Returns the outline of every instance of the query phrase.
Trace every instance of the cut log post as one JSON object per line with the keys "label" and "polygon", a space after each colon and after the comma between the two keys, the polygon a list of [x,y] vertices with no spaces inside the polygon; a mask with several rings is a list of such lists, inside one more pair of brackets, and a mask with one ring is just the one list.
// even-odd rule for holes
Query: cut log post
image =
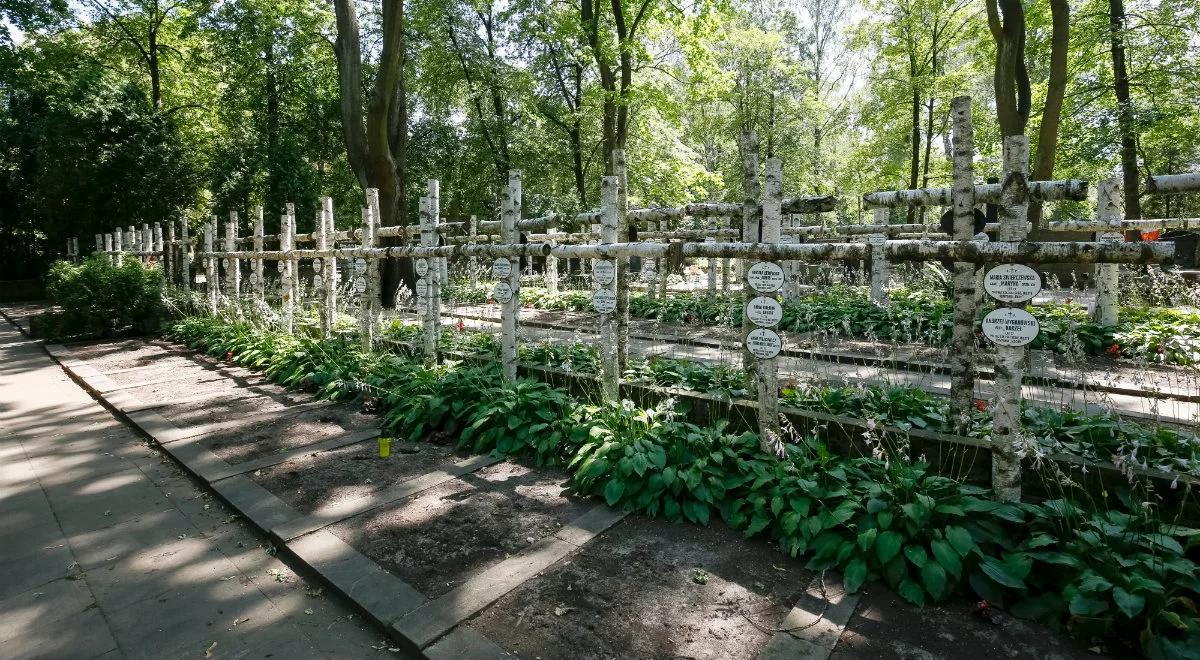
{"label": "cut log post", "polygon": [[[502,374],[505,381],[512,382],[517,378],[517,327],[520,304],[520,283],[519,260],[510,260],[507,279],[501,278],[497,283],[497,292],[501,294],[501,289],[507,288],[507,300],[497,299],[501,303],[502,315],[501,359],[502,365]],[[514,169],[509,171],[506,192],[503,202],[501,221],[503,238],[506,243],[513,244],[519,243],[519,235],[517,225],[522,213],[522,172]]]}
{"label": "cut log post", "polygon": [[[1021,498],[1021,459],[1026,443],[1021,436],[1021,405],[1026,353],[1025,346],[1001,346],[996,346],[992,444],[992,487],[995,498],[1002,501],[1019,502]],[[1026,238],[1027,230],[1026,223],[1029,199],[1027,178],[1029,154],[1028,136],[1021,135],[1005,137],[1003,146],[1005,176],[1000,202],[1000,221],[999,242],[1020,242]],[[1012,306],[1023,307],[1025,303],[999,303],[999,306]]]}
{"label": "cut log post", "polygon": [[[422,321],[422,340],[424,363],[428,369],[436,366],[438,359],[438,332],[440,321],[435,315],[434,307],[435,291],[437,289],[436,258],[426,258],[424,272],[416,281],[417,309]],[[418,209],[419,226],[422,246],[431,247],[436,245],[436,232],[435,225],[430,213],[430,203],[428,197],[424,196],[419,200]]]}
{"label": "cut log post", "polygon": [[[721,288],[722,294],[728,294],[729,292],[731,273],[731,260],[728,258],[723,258],[720,260],[721,268]],[[729,227],[731,220],[727,217],[721,217],[720,222],[723,227]]]}
{"label": "cut log post", "polygon": [[180,218],[180,255],[181,271],[180,273],[183,284],[185,290],[191,291],[193,282],[191,270],[192,266],[192,255],[190,233],[190,229],[186,217]]}
{"label": "cut log post", "polygon": [[[553,295],[559,293],[559,266],[557,257],[549,254],[544,260],[544,281],[547,292]],[[554,235],[559,233],[557,227],[551,227],[546,230],[550,241],[554,240]]]}
{"label": "cut log post", "polygon": [[94,235],[95,241],[95,247],[94,251],[97,255],[103,253],[103,235],[98,233]]}
{"label": "cut log post", "polygon": [[[128,228],[125,237],[126,250],[131,253],[139,252],[140,238],[135,226],[130,225]],[[131,254],[134,259],[140,258],[135,255]]]}
{"label": "cut log post", "polygon": [[[890,275],[890,267],[886,255],[885,244],[887,236],[883,233],[870,234],[867,241],[870,246],[871,266],[870,299],[875,304],[881,306],[888,306],[888,290]],[[873,210],[876,224],[883,224],[887,216],[887,209],[877,208]]]}
{"label": "cut log post", "polygon": [[104,236],[104,252],[107,260],[111,263],[116,263],[115,255],[113,253],[113,237],[111,233],[106,233]]}
{"label": "cut log post", "polygon": [[[293,318],[296,303],[300,298],[301,294],[300,279],[300,263],[298,259],[294,259],[289,272],[291,284],[293,313]],[[290,249],[296,251],[297,221],[294,205],[290,203],[287,206],[288,216],[287,220],[289,225],[289,241]]]}
{"label": "cut log post", "polygon": [[[760,447],[765,451],[779,455],[783,455],[783,442],[780,431],[778,367],[777,357],[771,356],[758,359],[754,371],[757,391],[760,440]],[[783,172],[782,161],[777,158],[769,158],[766,163],[764,181],[761,229],[761,243],[774,244],[780,241],[783,192]],[[750,333],[768,333],[774,336],[774,343],[781,345],[780,335],[772,328],[778,323],[759,320],[750,320],[755,329]],[[747,319],[752,316],[748,307],[744,315]],[[749,292],[754,290],[747,281],[746,287]],[[774,294],[767,294],[762,297],[776,298]]]}
{"label": "cut log post", "polygon": [[[251,281],[255,300],[260,304],[265,303],[265,287],[264,262],[260,257],[251,261]],[[255,252],[264,252],[264,210],[262,206],[256,206],[254,210],[254,222],[252,247]]]}
{"label": "cut log post", "polygon": [[166,229],[167,233],[164,246],[164,280],[168,286],[175,287],[175,273],[179,263],[177,251],[178,247],[176,240],[176,234],[174,222],[168,222]]}
{"label": "cut log post", "polygon": [[[468,236],[471,243],[475,243],[479,230],[479,225],[477,216],[471,215],[468,222]],[[474,256],[468,259],[468,272],[472,282],[478,283],[479,268],[478,261]]]}
{"label": "cut log post", "polygon": [[[325,304],[324,292],[333,287],[333,282],[327,275],[327,263],[333,259],[326,257],[321,259],[319,266],[314,267],[314,274],[311,293],[317,301],[320,329],[322,337],[327,338],[331,336],[333,321],[335,312],[332,306]],[[324,198],[320,198],[320,205],[314,214],[314,232],[316,236],[316,250],[325,250],[330,248],[326,233],[326,224],[324,220]]]}
{"label": "cut log post", "polygon": [[[599,327],[600,341],[599,350],[601,366],[601,395],[605,402],[611,403],[619,401],[619,386],[621,371],[619,360],[618,335],[619,329],[616,316],[615,303],[618,296],[616,272],[616,261],[606,262],[612,269],[602,264],[599,268],[592,264],[592,274],[606,277],[612,275],[612,280],[593,278],[593,305],[599,313]],[[611,244],[617,242],[619,231],[618,193],[620,185],[619,177],[602,177],[601,190],[601,223],[599,227],[600,244]],[[606,305],[609,298],[613,299],[611,307]]]}
{"label": "cut log post", "polygon": [[[434,322],[433,326],[436,342],[441,329],[441,319],[443,302],[442,293],[447,283],[445,273],[447,260],[442,257],[435,257],[428,260],[428,272],[426,277],[429,281],[429,310]],[[430,179],[427,183],[427,206],[428,214],[427,219],[432,245],[436,246],[439,240],[440,230],[440,184],[438,180]]]}
{"label": "cut log post", "polygon": [[[716,258],[710,258],[706,260],[707,290],[707,296],[710,300],[715,299],[717,288],[717,281],[718,275],[717,271],[719,262]],[[717,239],[710,237],[703,241],[707,243],[715,243]],[[714,230],[718,226],[715,220],[710,225]]]}
{"label": "cut log post", "polygon": [[296,292],[295,280],[294,276],[297,264],[290,256],[293,249],[292,236],[294,232],[294,227],[292,223],[294,208],[293,204],[289,203],[285,206],[287,211],[281,218],[280,224],[281,232],[279,240],[280,244],[280,250],[285,258],[277,263],[280,275],[281,305],[281,313],[285,331],[290,335],[294,329],[294,303]]}
{"label": "cut log post", "polygon": [[[659,259],[655,260],[654,279],[654,285],[658,285],[658,293],[660,298],[665,302],[667,298],[669,282],[668,277],[669,263],[667,259]],[[659,231],[665,234],[669,231],[670,227],[666,220],[659,221]],[[664,243],[671,243],[670,239],[664,239]]]}
{"label": "cut log post", "polygon": [[[239,296],[241,288],[240,263],[239,259],[227,259],[224,264],[226,268],[226,285],[228,294],[232,303],[238,306],[240,311]],[[237,250],[238,228],[238,215],[236,211],[230,211],[225,234],[225,248],[229,251]]]}
{"label": "cut log post", "polygon": [[[1097,187],[1097,199],[1096,222],[1112,227],[1112,231],[1097,232],[1095,237],[1097,242],[1118,244],[1123,242],[1122,223],[1124,212],[1123,180],[1121,176],[1116,176],[1100,182]],[[1096,319],[1099,324],[1105,326],[1116,326],[1118,318],[1119,264],[1101,264],[1096,267],[1096,284],[1097,290]]]}
{"label": "cut log post", "polygon": [[[960,261],[953,264],[954,307],[951,358],[951,407],[956,431],[965,436],[969,424],[974,398],[974,324],[976,312],[975,303],[975,264]],[[952,198],[954,239],[965,242],[974,236],[974,209],[976,202],[973,163],[975,153],[972,115],[971,96],[959,96],[951,101],[952,139],[953,191]]]}
{"label": "cut log post", "polygon": [[[740,137],[743,171],[742,238],[743,243],[761,243],[760,220],[761,216],[758,156],[758,138],[756,133],[752,131]],[[755,367],[755,358],[744,346],[747,335],[754,327],[750,319],[743,315],[742,335],[743,343],[742,361],[744,369],[749,372]],[[743,308],[754,296],[754,292],[749,286],[743,286]],[[742,277],[746,276],[751,263],[744,259],[739,265],[739,271]]]}
{"label": "cut log post", "polygon": [[156,254],[156,258],[160,263],[165,273],[166,263],[166,254],[164,248],[162,227],[160,223],[156,222],[153,226],[153,250]]}
{"label": "cut log post", "polygon": [[[359,297],[359,332],[362,351],[369,351],[373,349],[375,338],[375,326],[379,302],[378,287],[378,259],[367,258],[365,272],[359,274],[357,260],[355,264],[355,280],[354,289]],[[367,206],[363,208],[363,224],[360,245],[365,249],[372,249],[376,247],[375,233],[378,215],[378,189],[371,188],[366,190]],[[362,283],[360,287],[359,281],[361,277]]]}
{"label": "cut log post", "polygon": [[210,314],[217,315],[218,311],[219,284],[216,259],[211,254],[214,248],[214,235],[217,222],[214,214],[204,228],[204,251],[210,254],[205,258],[206,276],[206,282],[208,305]]}
{"label": "cut log post", "polygon": [[[629,258],[620,258],[616,260],[617,304],[616,310],[617,320],[617,351],[620,369],[625,369],[628,360],[629,310]],[[612,155],[614,174],[618,177],[617,208],[619,241],[629,241],[628,196],[628,180],[626,158],[624,149],[615,149]]]}
{"label": "cut log post", "polygon": [[[329,332],[331,335],[336,328],[338,316],[337,307],[337,294],[340,281],[340,274],[336,258],[323,260],[323,265],[326,275],[326,286],[324,292],[324,306],[327,311],[326,316]],[[322,200],[322,217],[324,224],[327,244],[332,248],[334,243],[335,223],[332,197],[325,196]]]}

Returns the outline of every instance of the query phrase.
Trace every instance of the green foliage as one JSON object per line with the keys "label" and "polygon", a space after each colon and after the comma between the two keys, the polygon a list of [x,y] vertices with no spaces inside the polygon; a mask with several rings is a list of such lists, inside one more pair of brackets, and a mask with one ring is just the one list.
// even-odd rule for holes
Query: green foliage
{"label": "green foliage", "polygon": [[163,284],[161,270],[145,265],[135,259],[127,259],[120,265],[111,264],[106,258],[96,257],[85,260],[80,266],[60,260],[53,265],[46,279],[46,290],[51,301],[62,308],[62,313],[47,318],[47,335],[53,338],[64,338],[80,334],[106,336],[132,329],[136,331],[157,331],[163,312],[162,290]]}
{"label": "green foliage", "polygon": [[572,404],[563,392],[539,381],[520,379],[515,382],[489,388],[474,394],[478,400],[458,437],[458,446],[479,453],[490,451],[500,456],[532,456],[538,465],[557,463],[563,454],[562,445],[570,432]]}

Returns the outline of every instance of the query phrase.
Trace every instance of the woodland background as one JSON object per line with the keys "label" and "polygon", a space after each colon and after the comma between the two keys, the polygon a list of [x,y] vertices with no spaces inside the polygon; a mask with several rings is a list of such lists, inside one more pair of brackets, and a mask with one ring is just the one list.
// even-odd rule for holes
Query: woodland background
{"label": "woodland background", "polygon": [[[962,93],[974,96],[978,177],[998,176],[1000,136],[1023,131],[1030,134],[1033,178],[1105,178],[1124,166],[1127,189],[1144,176],[1200,169],[1200,0],[793,0],[789,2],[730,0],[417,0],[376,2],[281,0],[4,0],[0,5],[0,279],[37,276],[73,235],[88,249],[93,235],[136,223],[204,218],[265,206],[267,233],[275,233],[284,202],[295,202],[300,231],[310,231],[320,195],[334,197],[339,226],[357,225],[365,187],[380,187],[386,224],[413,223],[426,179],[440,179],[442,212],[451,217],[497,217],[500,187],[510,167],[524,170],[526,216],[594,208],[611,148],[623,146],[628,154],[631,205],[675,205],[689,201],[740,200],[739,133],[757,130],[762,156],[784,159],[786,195],[839,194],[838,222],[862,221],[861,194],[872,190],[949,185],[949,99]],[[1129,218],[1200,215],[1200,202],[1153,197],[1143,209],[1134,193],[1126,206]],[[1045,217],[1086,214],[1081,205],[1058,204]]]}

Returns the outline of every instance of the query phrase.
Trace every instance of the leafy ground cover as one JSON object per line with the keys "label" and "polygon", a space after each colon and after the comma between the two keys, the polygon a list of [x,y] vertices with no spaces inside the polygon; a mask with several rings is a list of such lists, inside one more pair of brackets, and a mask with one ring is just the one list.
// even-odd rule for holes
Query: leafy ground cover
{"label": "leafy ground cover", "polygon": [[[1069,454],[1098,462],[1200,476],[1200,435],[1166,426],[1149,426],[1118,417],[1025,404],[1022,420],[1024,435],[1032,441],[1035,455]],[[781,401],[788,406],[866,420],[907,430],[912,428],[953,434],[955,426],[947,399],[916,388],[895,386],[861,385],[838,386],[813,383],[797,383],[781,390]],[[729,398],[749,398],[751,385],[744,371],[735,365],[714,364],[676,358],[652,357],[648,359],[631,358],[623,377],[626,381],[665,387],[677,387]],[[520,361],[594,376],[601,372],[597,347],[582,342],[562,343],[542,343],[519,346]],[[464,331],[443,333],[443,346],[498,355],[499,348],[493,335]],[[991,416],[981,400],[970,420],[968,436],[983,438],[991,434]]]}
{"label": "leafy ground cover", "polygon": [[983,598],[1016,614],[1064,628],[1089,645],[1101,645],[1117,654],[1137,652],[1151,658],[1196,658],[1200,647],[1200,572],[1194,560],[1200,547],[1200,530],[1177,526],[1144,483],[1115,484],[1117,507],[1107,508],[1061,498],[1037,503],[997,503],[983,489],[931,473],[928,464],[910,460],[883,441],[872,456],[844,457],[828,452],[818,436],[796,438],[767,453],[753,433],[732,434],[719,425],[703,428],[687,422],[671,402],[651,409],[576,400],[542,382],[524,379],[504,384],[495,366],[442,365],[431,370],[392,352],[364,353],[347,341],[280,336],[261,327],[209,318],[187,318],[176,324],[168,335],[199,350],[262,370],[279,383],[310,388],[328,398],[362,398],[380,407],[390,432],[417,441],[435,433],[452,439],[461,447],[569,467],[572,490],[601,497],[612,506],[670,520],[706,524],[717,515],[747,536],[767,535],[792,556],[806,557],[810,569],[839,569],[851,591],[876,578],[887,583],[905,600],[920,605],[960,595]]}
{"label": "leafy ground cover", "polygon": [[[1030,347],[1068,354],[1073,353],[1144,360],[1152,363],[1194,366],[1200,363],[1200,314],[1170,308],[1121,306],[1117,326],[1102,326],[1090,318],[1085,308],[1075,303],[1048,303],[1026,308],[1041,322],[1041,333]],[[948,345],[952,331],[952,305],[942,294],[926,290],[892,289],[889,294],[890,306],[884,308],[870,303],[865,287],[842,285],[785,304],[781,329],[796,332],[826,331],[835,335],[942,346]],[[637,318],[656,319],[671,323],[697,323],[736,326],[742,323],[741,296],[699,293],[672,294],[666,298],[653,298],[642,292],[630,293],[630,314]],[[554,295],[541,288],[522,289],[522,301],[529,308],[562,311],[591,311],[590,295],[584,291],[563,291]],[[483,284],[458,283],[447,289],[448,298],[463,304],[483,304],[489,300],[490,288]]]}

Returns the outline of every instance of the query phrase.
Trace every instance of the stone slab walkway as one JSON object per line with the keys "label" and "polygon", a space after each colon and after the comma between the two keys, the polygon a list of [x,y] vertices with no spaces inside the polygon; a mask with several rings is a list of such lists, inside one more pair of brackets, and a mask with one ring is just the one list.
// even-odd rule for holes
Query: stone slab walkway
{"label": "stone slab walkway", "polygon": [[168,458],[88,395],[41,349],[7,322],[0,322],[0,656],[7,658],[295,658],[400,657],[382,633],[348,603],[326,591],[293,566],[268,553],[270,540],[188,477]]}

